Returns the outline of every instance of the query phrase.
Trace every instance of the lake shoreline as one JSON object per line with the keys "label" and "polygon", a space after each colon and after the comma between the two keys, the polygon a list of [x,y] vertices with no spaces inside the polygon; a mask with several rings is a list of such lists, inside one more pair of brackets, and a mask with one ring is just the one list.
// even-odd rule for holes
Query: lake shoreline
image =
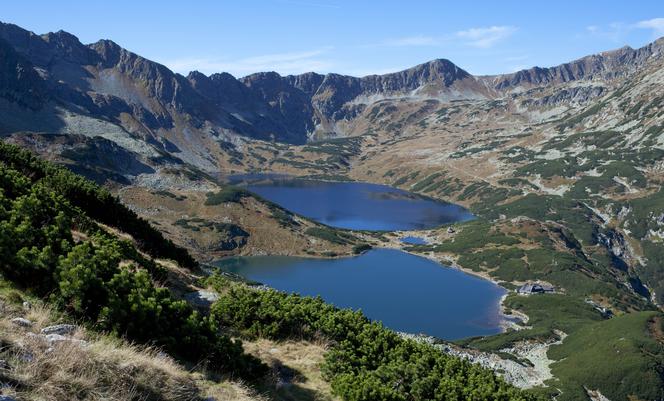
{"label": "lake shoreline", "polygon": [[498,305],[505,292],[503,288],[478,277],[474,278],[462,271],[443,270],[437,261],[397,249],[385,248],[375,248],[360,255],[332,260],[326,259],[268,256],[264,255],[254,258],[225,258],[215,264],[224,271],[280,291],[294,292],[307,296],[321,296],[327,302],[341,308],[361,309],[369,318],[382,321],[387,326],[397,330],[417,334],[424,333],[448,341],[472,337],[494,335],[505,331],[505,324]]}
{"label": "lake shoreline", "polygon": [[523,326],[511,319],[517,319],[524,323],[528,322],[528,316],[522,313],[513,311],[509,314],[505,313],[507,308],[503,304],[512,291],[503,286],[501,281],[495,279],[485,272],[480,272],[460,266],[452,259],[446,258],[443,256],[436,256],[431,253],[420,253],[407,250],[397,245],[389,246],[392,243],[388,243],[385,249],[396,249],[412,255],[422,257],[435,262],[443,268],[461,271],[462,273],[477,277],[490,282],[499,287],[505,290],[505,294],[502,295],[498,301],[499,314],[498,316],[502,334],[510,329],[515,330],[523,329]]}

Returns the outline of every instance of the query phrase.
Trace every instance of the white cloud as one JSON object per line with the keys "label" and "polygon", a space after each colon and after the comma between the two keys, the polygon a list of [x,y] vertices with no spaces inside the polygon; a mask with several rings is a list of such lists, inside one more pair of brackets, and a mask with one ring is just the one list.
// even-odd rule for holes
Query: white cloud
{"label": "white cloud", "polygon": [[434,46],[440,44],[440,40],[430,36],[417,35],[419,36],[412,36],[400,38],[395,39],[386,41],[384,44],[388,46],[403,47],[431,46]]}
{"label": "white cloud", "polygon": [[638,28],[647,29],[652,29],[653,35],[657,37],[664,36],[664,18],[652,18],[654,19],[640,21],[634,25]]}
{"label": "white cloud", "polygon": [[492,26],[488,27],[472,28],[456,32],[455,36],[463,40],[468,45],[479,48],[488,48],[505,39],[512,35],[517,30],[516,27],[510,26]]}
{"label": "white cloud", "polygon": [[593,36],[607,39],[615,43],[619,44],[625,42],[625,37],[629,32],[632,27],[627,24],[620,22],[614,22],[605,26],[591,25],[587,26],[585,30],[587,34]]}
{"label": "white cloud", "polygon": [[436,46],[444,46],[453,44],[454,42],[459,43],[459,38],[461,46],[469,46],[479,48],[489,48],[512,35],[518,28],[511,26],[491,26],[489,27],[483,27],[473,28],[439,36],[418,35],[410,36],[388,40],[376,45],[368,45],[364,47],[386,46],[397,47],[413,47]]}
{"label": "white cloud", "polygon": [[316,50],[301,52],[294,52],[271,54],[251,57],[234,60],[226,60],[207,58],[189,58],[172,60],[164,63],[168,67],[177,72],[185,74],[193,70],[197,70],[207,74],[218,72],[228,72],[238,77],[245,76],[252,73],[264,71],[275,71],[283,75],[294,74],[300,74],[305,72],[330,70],[334,63],[320,57],[332,48],[324,48]]}
{"label": "white cloud", "polygon": [[624,43],[628,35],[636,29],[642,29],[651,30],[653,38],[658,38],[664,35],[664,18],[652,18],[652,19],[640,21],[635,23],[614,22],[605,26],[591,25],[586,27],[586,33],[590,35],[608,39],[618,44]]}
{"label": "white cloud", "polygon": [[530,57],[527,55],[517,55],[513,56],[509,56],[502,59],[504,67],[505,65],[505,70],[511,73],[530,68],[531,66],[527,64]]}

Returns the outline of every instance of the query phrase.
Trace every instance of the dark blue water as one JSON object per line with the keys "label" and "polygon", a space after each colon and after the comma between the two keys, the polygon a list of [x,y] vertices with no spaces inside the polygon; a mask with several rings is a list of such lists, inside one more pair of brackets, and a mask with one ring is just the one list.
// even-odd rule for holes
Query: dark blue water
{"label": "dark blue water", "polygon": [[403,237],[399,240],[403,243],[413,245],[425,245],[429,243],[423,238],[414,236],[405,236],[407,237]]}
{"label": "dark blue water", "polygon": [[439,226],[443,224],[471,219],[473,215],[461,206],[436,201],[387,186],[356,182],[328,182],[296,179],[276,176],[246,175],[231,177],[231,182],[238,183],[248,180],[247,189],[289,210],[330,226],[349,229],[389,231],[425,229]]}
{"label": "dark blue water", "polygon": [[361,309],[369,318],[379,320],[392,329],[416,334],[421,333],[449,340],[473,336],[494,334],[500,332],[499,299],[504,293],[503,289],[492,283],[440,265],[427,259],[396,250],[374,249],[358,257],[339,259],[314,259],[272,256],[227,258],[218,263],[222,269],[265,284],[279,290],[313,296],[320,295],[326,301],[343,308]]}

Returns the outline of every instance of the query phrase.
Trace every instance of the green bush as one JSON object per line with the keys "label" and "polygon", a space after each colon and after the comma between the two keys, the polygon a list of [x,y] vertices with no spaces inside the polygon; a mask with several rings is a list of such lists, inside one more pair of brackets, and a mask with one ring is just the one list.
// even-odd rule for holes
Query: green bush
{"label": "green bush", "polygon": [[360,254],[364,252],[372,249],[372,247],[370,244],[362,243],[364,244],[359,244],[354,246],[352,250],[354,254]]}
{"label": "green bush", "polygon": [[[15,171],[11,174],[24,176],[21,180],[16,182],[17,186],[25,185],[26,180],[34,184],[38,183],[67,199],[70,204],[81,209],[90,218],[108,225],[115,227],[132,236],[142,250],[155,257],[172,259],[187,267],[196,267],[196,262],[186,250],[165,239],[161,233],[150,225],[147,221],[139,217],[132,211],[120,203],[118,199],[96,184],[68,170],[45,161],[38,158],[28,151],[7,143],[0,142],[0,162],[10,169]],[[11,192],[11,188],[7,187],[5,191]]]}
{"label": "green bush", "polygon": [[332,228],[322,226],[320,227],[310,227],[305,230],[305,234],[315,237],[319,238],[332,243],[341,245],[345,245],[353,242],[354,238],[352,235],[343,232],[343,231]]}
{"label": "green bush", "polygon": [[[100,330],[114,333],[140,343],[156,345],[181,358],[195,363],[205,361],[214,369],[252,378],[265,373],[265,367],[258,360],[243,353],[241,344],[220,334],[219,328],[206,317],[200,315],[185,302],[174,299],[169,289],[156,287],[152,280],[162,277],[163,271],[152,261],[145,258],[132,245],[98,229],[83,208],[72,206],[69,199],[71,192],[54,190],[48,175],[38,180],[31,180],[19,171],[8,167],[0,160],[0,271],[4,278],[39,297],[46,298],[74,316]],[[83,231],[89,239],[76,242],[71,234],[73,230]],[[158,238],[153,236],[154,245],[159,246]],[[56,174],[65,174],[56,170]]]}
{"label": "green bush", "polygon": [[341,310],[323,302],[320,298],[313,298],[267,290],[255,290],[240,284],[230,284],[218,276],[214,276],[208,281],[225,294],[212,306],[211,317],[215,323],[232,329],[241,335],[253,337],[264,337],[280,340],[291,338],[302,338],[311,340],[322,337],[332,341],[334,347],[326,354],[322,370],[325,379],[331,382],[333,391],[343,399],[353,401],[396,400],[449,400],[453,399],[496,400],[534,400],[536,396],[507,384],[491,371],[447,355],[432,346],[403,338],[380,324],[369,320],[360,312]]}

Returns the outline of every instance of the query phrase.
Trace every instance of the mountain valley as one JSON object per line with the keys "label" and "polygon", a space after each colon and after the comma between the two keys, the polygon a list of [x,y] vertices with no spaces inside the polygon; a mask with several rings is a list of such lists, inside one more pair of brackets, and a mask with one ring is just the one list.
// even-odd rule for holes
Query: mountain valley
{"label": "mountain valley", "polygon": [[[510,382],[530,389],[528,395],[562,400],[655,400],[664,398],[664,191],[664,37],[638,49],[623,47],[549,68],[534,68],[497,76],[475,76],[442,58],[400,72],[362,77],[311,73],[283,76],[271,71],[238,78],[222,72],[208,76],[194,70],[185,77],[106,40],[86,45],[65,31],[38,35],[6,22],[0,26],[0,134],[7,146],[17,145],[104,186],[123,205],[203,265],[226,256],[282,255],[324,258],[352,256],[372,248],[397,248],[493,281],[510,291],[502,302],[502,313],[511,323],[503,333],[454,341],[420,337],[412,347],[433,347],[445,353],[470,358],[510,380],[503,367],[518,364],[517,371],[540,372],[532,381],[517,379]],[[230,175],[278,173],[306,180],[380,183],[438,201],[453,202],[470,210],[477,218],[414,232],[347,230],[322,224],[227,182]],[[245,327],[231,301],[256,305],[290,305],[291,300],[245,292],[237,277],[207,278],[199,271],[186,289],[215,291],[226,298],[210,312],[232,328],[263,361],[271,354],[329,348],[317,335],[283,335],[262,327]],[[304,373],[317,395],[307,397],[270,387],[270,399],[366,399],[351,391],[350,377],[326,357],[322,375],[317,365]],[[520,286],[536,282],[554,287],[553,293],[518,295]],[[424,244],[405,244],[399,240],[408,234],[427,239]],[[328,326],[310,319],[309,324],[324,332]],[[121,226],[109,231],[132,238]],[[326,355],[342,355],[337,344]],[[529,351],[543,347],[543,359]],[[168,284],[176,292],[183,282]]]}

